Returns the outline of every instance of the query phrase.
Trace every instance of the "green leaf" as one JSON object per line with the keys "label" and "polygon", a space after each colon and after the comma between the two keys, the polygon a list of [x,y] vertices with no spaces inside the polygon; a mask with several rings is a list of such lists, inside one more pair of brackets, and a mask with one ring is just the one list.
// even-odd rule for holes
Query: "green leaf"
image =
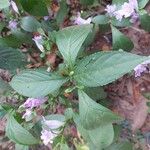
{"label": "green leaf", "polygon": [[45,0],[19,0],[24,10],[31,14],[31,15],[36,16],[47,16],[48,14],[47,6],[46,5]]}
{"label": "green leaf", "polygon": [[129,18],[123,18],[122,21],[117,20],[116,18],[112,18],[111,20],[111,24],[114,26],[119,27],[128,27],[132,25]]}
{"label": "green leaf", "polygon": [[75,122],[77,126],[77,128],[85,141],[86,141],[90,148],[90,149],[95,150],[102,150],[104,148],[108,147],[113,141],[114,136],[114,132],[112,124],[108,124],[104,126],[100,126],[100,127],[94,129],[88,130],[84,128],[83,127],[78,117],[78,120],[75,120]]}
{"label": "green leaf", "polygon": [[143,93],[143,96],[149,100],[150,100],[150,92],[145,92],[147,93]]}
{"label": "green leaf", "polygon": [[66,0],[62,0],[60,3],[60,8],[57,14],[56,19],[58,25],[61,25],[59,24],[63,23],[64,20],[68,13],[68,8],[66,2]]}
{"label": "green leaf", "polygon": [[93,88],[86,87],[85,89],[84,87],[85,94],[86,92],[88,96],[95,100],[105,99],[107,96],[106,92],[105,92],[103,87],[91,87]]}
{"label": "green leaf", "polygon": [[112,124],[108,124],[104,126],[100,126],[100,127],[93,130],[88,130],[88,132],[90,139],[91,142],[89,143],[92,145],[98,150],[108,147],[113,141],[114,136],[114,132]]}
{"label": "green leaf", "polygon": [[61,144],[60,146],[60,150],[70,150],[70,149],[67,144]]}
{"label": "green leaf", "polygon": [[140,9],[142,9],[148,4],[149,0],[138,0],[138,5]]}
{"label": "green leaf", "polygon": [[29,16],[25,16],[27,17],[23,17],[21,21],[21,26],[25,31],[32,32],[36,32],[38,28],[42,27],[41,26],[39,22],[33,17]]}
{"label": "green leaf", "polygon": [[105,150],[133,150],[131,142],[127,141],[123,141],[125,142],[115,143],[113,144],[108,148]]}
{"label": "green leaf", "polygon": [[96,128],[100,126],[104,126],[106,125],[114,122],[120,120],[120,117],[116,115],[108,109],[92,100],[87,94],[82,91],[79,91],[79,114],[81,122],[81,123],[85,129],[92,129]]}
{"label": "green leaf", "polygon": [[80,0],[80,3],[83,5],[92,5],[94,2],[94,0]]}
{"label": "green leaf", "polygon": [[115,4],[119,6],[123,5],[125,2],[128,2],[128,0],[113,0],[112,3],[113,4]]}
{"label": "green leaf", "polygon": [[126,51],[131,51],[134,47],[134,45],[132,41],[121,32],[116,28],[112,26],[111,25],[112,30],[112,34],[113,44],[113,49],[115,50],[122,49]]}
{"label": "green leaf", "polygon": [[29,150],[29,147],[24,145],[16,144],[15,145],[15,150]]}
{"label": "green leaf", "polygon": [[31,134],[17,122],[13,116],[9,116],[7,120],[9,121],[7,121],[6,130],[6,136],[9,136],[7,137],[16,143],[24,145],[30,145],[37,144],[39,141]]}
{"label": "green leaf", "polygon": [[0,46],[3,47],[7,47],[18,48],[22,45],[22,41],[21,43],[20,39],[15,38],[15,36],[11,34],[12,35],[9,35],[5,37],[1,38],[3,37],[0,37]]}
{"label": "green leaf", "polygon": [[57,120],[63,122],[65,122],[65,116],[60,114],[53,114],[45,116],[46,120]]}
{"label": "green leaf", "polygon": [[62,85],[62,84],[66,82],[66,79],[63,78],[57,75],[52,74],[42,70],[27,70],[25,71],[24,71],[18,75],[14,76],[10,84],[14,90],[15,90],[19,93],[25,96],[32,97],[42,97],[54,92],[59,89]]}
{"label": "green leaf", "polygon": [[6,91],[10,91],[11,89],[10,85],[6,82],[4,81],[0,78],[0,95],[4,94]]}
{"label": "green leaf", "polygon": [[5,22],[1,22],[0,25],[0,33],[6,25]]}
{"label": "green leaf", "polygon": [[68,120],[73,118],[74,113],[72,108],[68,108],[66,109],[64,115],[65,113],[65,118]]}
{"label": "green leaf", "polygon": [[74,78],[78,83],[79,84],[88,87],[93,87],[102,86],[112,82],[116,80],[132,70],[139,64],[147,60],[149,60],[149,57],[141,56],[125,52],[118,51],[115,51],[111,52],[99,52],[86,57],[79,61],[76,68],[74,72]]}
{"label": "green leaf", "polygon": [[149,32],[150,32],[150,15],[148,14],[142,14],[144,15],[140,15],[140,17],[141,27],[145,30]]}
{"label": "green leaf", "polygon": [[12,31],[12,36],[13,34],[14,38],[20,41],[20,43],[26,43],[31,44],[32,42],[32,35],[28,33],[24,32],[20,30],[16,30]]}
{"label": "green leaf", "polygon": [[1,36],[0,41],[0,46],[3,47],[8,47],[19,48],[23,43],[27,43],[31,44],[32,43],[31,38],[31,36],[26,34],[27,33],[24,33],[19,30],[15,30],[13,31],[12,31],[10,35],[7,36],[2,38]]}
{"label": "green leaf", "polygon": [[109,23],[109,18],[105,15],[98,15],[96,16],[92,19],[92,21],[93,23],[98,24],[105,24]]}
{"label": "green leaf", "polygon": [[0,119],[2,119],[7,113],[8,112],[4,109],[3,108],[0,104]]}
{"label": "green leaf", "polygon": [[9,70],[13,72],[14,71],[18,68],[22,68],[25,64],[25,57],[18,49],[8,48],[4,48],[0,47],[0,67],[1,69],[5,69]]}
{"label": "green leaf", "polygon": [[61,52],[62,55],[65,61],[71,66],[75,65],[74,64],[79,51],[84,41],[90,32],[92,28],[92,25],[83,25],[79,26],[74,26],[68,27],[60,31],[56,34],[56,42],[60,52]]}
{"label": "green leaf", "polygon": [[9,4],[9,0],[0,0],[0,10],[5,8],[8,7],[9,7],[10,3]]}

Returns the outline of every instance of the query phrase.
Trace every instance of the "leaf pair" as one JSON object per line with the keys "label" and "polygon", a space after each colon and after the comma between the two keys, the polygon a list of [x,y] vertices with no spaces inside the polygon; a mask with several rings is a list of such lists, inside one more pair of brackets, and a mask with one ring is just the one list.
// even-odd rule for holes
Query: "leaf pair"
{"label": "leaf pair", "polygon": [[[102,86],[112,82],[134,69],[134,67],[148,59],[147,57],[140,56],[124,52],[119,51],[111,52],[99,52],[86,57],[81,60],[77,63],[76,62],[77,56],[81,46],[91,30],[92,26],[90,25],[84,25],[80,26],[74,26],[66,28],[60,31],[56,35],[56,42],[61,53],[65,61],[70,67],[75,72],[73,77],[77,84],[82,85],[89,87],[93,87]],[[43,71],[35,70],[31,71],[26,71],[14,77],[11,82],[11,86],[19,93],[29,97],[36,97],[45,96],[50,93],[55,91],[67,81],[67,79],[51,73],[47,73]],[[76,64],[76,68],[74,69],[75,64]]]}

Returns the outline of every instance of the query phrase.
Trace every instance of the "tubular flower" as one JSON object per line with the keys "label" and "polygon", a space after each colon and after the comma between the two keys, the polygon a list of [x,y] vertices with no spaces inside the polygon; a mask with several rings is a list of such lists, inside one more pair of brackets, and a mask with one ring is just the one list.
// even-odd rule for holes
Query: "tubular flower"
{"label": "tubular flower", "polygon": [[31,109],[26,109],[26,111],[23,115],[22,118],[26,120],[27,121],[29,121],[32,117],[33,113]]}
{"label": "tubular flower", "polygon": [[59,128],[64,125],[64,122],[63,122],[56,120],[45,120],[45,117],[43,123],[43,128],[41,132],[41,139],[46,146],[48,143],[53,143],[54,138],[57,137],[60,132]]}
{"label": "tubular flower", "polygon": [[41,132],[41,139],[45,145],[48,145],[48,143],[53,143],[53,139],[58,135],[56,134],[55,134],[50,131],[43,129]]}
{"label": "tubular flower", "polygon": [[105,11],[107,11],[107,12],[111,17],[114,16],[114,12],[116,11],[116,5],[107,5]]}
{"label": "tubular flower", "polygon": [[134,68],[135,73],[135,77],[140,77],[142,73],[146,71],[149,63],[150,63],[150,60],[146,61],[138,65]]}
{"label": "tubular flower", "polygon": [[49,20],[49,16],[45,16],[43,17],[45,21]]}
{"label": "tubular flower", "polygon": [[135,20],[135,15],[136,17],[138,16],[136,12],[138,9],[138,4],[137,0],[129,0],[128,4],[127,2],[125,2],[118,11],[117,9],[116,11],[116,6],[114,5],[107,5],[106,9],[105,9],[110,16],[112,17],[114,16],[117,20],[121,21],[123,17],[125,18],[132,17],[131,20],[131,22],[135,22],[132,20]]}
{"label": "tubular flower", "polygon": [[9,20],[9,24],[8,27],[12,30],[16,29],[17,27],[17,23],[18,25],[17,21],[13,20],[11,20],[10,22]]}
{"label": "tubular flower", "polygon": [[15,2],[11,0],[10,2],[10,6],[11,5],[13,10],[17,13],[19,14],[19,11],[17,6]]}
{"label": "tubular flower", "polygon": [[81,18],[81,14],[79,12],[76,18],[75,17],[74,23],[78,25],[86,24],[90,24],[92,20],[91,17],[87,19],[85,19]]}
{"label": "tubular flower", "polygon": [[33,36],[35,37],[31,39],[35,42],[35,43],[37,47],[38,47],[41,52],[44,52],[43,41],[43,39],[41,35],[37,35],[39,36]]}
{"label": "tubular flower", "polygon": [[22,105],[21,106],[25,108],[30,108],[31,109],[35,107],[37,107],[41,105],[45,102],[46,102],[46,99],[42,98],[28,98],[24,104]]}

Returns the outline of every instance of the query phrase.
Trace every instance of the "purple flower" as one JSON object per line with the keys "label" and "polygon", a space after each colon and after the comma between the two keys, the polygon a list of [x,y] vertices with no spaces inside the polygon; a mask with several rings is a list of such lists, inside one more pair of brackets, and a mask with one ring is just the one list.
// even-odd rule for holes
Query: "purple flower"
{"label": "purple flower", "polygon": [[64,125],[64,122],[63,122],[56,120],[45,120],[45,118],[43,118],[43,122],[42,125],[43,123],[43,128],[41,134],[41,139],[42,139],[44,144],[47,145],[49,143],[53,143],[53,139],[58,136],[58,135],[60,132],[59,128]]}
{"label": "purple flower", "polygon": [[41,132],[41,139],[45,145],[48,145],[48,143],[53,143],[53,139],[58,135],[50,131],[43,129]]}
{"label": "purple flower", "polygon": [[138,4],[137,0],[129,0],[129,4],[133,6],[132,7],[136,10],[138,10]]}
{"label": "purple flower", "polygon": [[26,109],[26,111],[23,115],[22,118],[26,120],[26,121],[30,121],[32,119],[33,113],[31,109]]}
{"label": "purple flower", "polygon": [[8,22],[10,23],[9,24],[8,27],[13,30],[17,28],[17,23],[18,25],[17,21],[13,20],[12,20]]}
{"label": "purple flower", "polygon": [[123,11],[121,10],[117,10],[119,11],[114,12],[114,16],[115,16],[117,20],[121,21],[123,17]]}
{"label": "purple flower", "polygon": [[130,17],[130,15],[131,17],[133,13],[135,13],[134,7],[129,3],[125,2],[122,6],[120,10],[119,10],[114,13],[117,20],[121,21],[123,17],[126,18]]}
{"label": "purple flower", "polygon": [[114,16],[114,12],[116,11],[116,5],[107,5],[105,11],[107,11],[107,12],[111,17]]}
{"label": "purple flower", "polygon": [[46,99],[42,98],[28,98],[24,104],[22,105],[21,106],[21,107],[28,108],[32,109],[32,108],[41,106],[45,101],[46,103]]}
{"label": "purple flower", "polygon": [[90,24],[92,20],[91,18],[85,19],[81,18],[81,16],[79,12],[78,15],[75,19],[74,23],[78,25],[86,24]]}
{"label": "purple flower", "polygon": [[133,13],[130,20],[131,23],[135,23],[139,18],[139,15],[137,13]]}
{"label": "purple flower", "polygon": [[132,20],[131,21],[135,20],[135,14],[137,14],[136,12],[138,8],[138,5],[137,0],[129,0],[128,4],[126,1],[121,7],[121,9],[117,10],[116,11],[116,6],[114,5],[107,5],[106,9],[105,9],[110,16],[112,17],[114,16],[117,20],[121,21],[123,17],[125,18],[132,17]]}
{"label": "purple flower", "polygon": [[150,60],[146,61],[138,65],[134,68],[135,73],[135,77],[140,77],[142,73],[146,71],[149,63],[150,63]]}
{"label": "purple flower", "polygon": [[41,52],[44,52],[43,41],[43,39],[41,35],[37,35],[39,36],[33,36],[35,37],[31,39],[35,42],[35,43],[38,48],[39,48]]}
{"label": "purple flower", "polygon": [[127,3],[125,2],[122,6],[121,11],[123,16],[126,18],[130,17],[135,11],[135,8],[133,7],[134,6],[129,3]]}
{"label": "purple flower", "polygon": [[19,14],[19,11],[17,6],[15,2],[11,0],[10,3],[14,11]]}
{"label": "purple flower", "polygon": [[47,21],[49,18],[49,16],[44,16],[44,20]]}

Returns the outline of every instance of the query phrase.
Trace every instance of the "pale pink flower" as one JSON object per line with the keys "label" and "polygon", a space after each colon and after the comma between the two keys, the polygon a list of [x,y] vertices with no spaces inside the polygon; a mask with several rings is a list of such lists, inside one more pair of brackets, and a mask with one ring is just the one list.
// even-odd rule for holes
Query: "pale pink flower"
{"label": "pale pink flower", "polygon": [[114,13],[117,20],[121,21],[123,17],[126,18],[131,17],[129,16],[133,16],[132,15],[135,11],[133,6],[129,3],[125,2],[122,6],[120,10],[119,10]]}
{"label": "pale pink flower", "polygon": [[107,12],[111,17],[114,16],[114,12],[116,11],[116,5],[107,5],[105,11],[107,11]]}
{"label": "pale pink flower", "polygon": [[81,18],[80,12],[79,14],[78,12],[78,16],[75,18],[74,23],[78,25],[86,24],[90,24],[92,20],[91,17],[87,19],[85,19]]}
{"label": "pale pink flower", "polygon": [[135,11],[135,10],[134,6],[129,3],[127,3],[125,2],[122,6],[121,11],[122,9],[122,15],[126,18],[130,17]]}
{"label": "pale pink flower", "polygon": [[12,30],[16,29],[17,27],[17,23],[18,25],[17,21],[13,20],[11,20],[10,22],[9,20],[9,24],[8,27]]}
{"label": "pale pink flower", "polygon": [[19,14],[19,11],[17,6],[15,2],[11,0],[10,3],[14,11]]}
{"label": "pale pink flower", "polygon": [[139,18],[139,15],[137,13],[133,13],[130,20],[131,23],[135,23]]}
{"label": "pale pink flower", "polygon": [[114,16],[115,16],[117,20],[121,21],[123,17],[123,11],[121,10],[117,10],[119,11],[114,12]]}
{"label": "pale pink flower", "polygon": [[44,98],[28,98],[24,104],[22,105],[21,106],[21,107],[28,108],[32,109],[32,108],[41,106],[42,104],[46,102],[46,99]]}
{"label": "pale pink flower", "polygon": [[148,63],[149,65],[150,61],[150,60],[146,61],[138,65],[134,68],[135,73],[135,77],[140,77],[143,72],[147,71]]}
{"label": "pale pink flower", "polygon": [[50,65],[47,69],[47,72],[51,72],[51,68]]}
{"label": "pale pink flower", "polygon": [[29,121],[32,117],[33,113],[31,109],[26,109],[26,111],[23,115],[22,118],[26,120],[27,121]]}
{"label": "pale pink flower", "polygon": [[138,4],[137,0],[129,0],[129,4],[133,6],[132,7],[136,10],[138,10]]}
{"label": "pale pink flower", "polygon": [[138,8],[138,4],[137,0],[129,0],[128,4],[127,2],[125,2],[118,11],[117,9],[116,11],[116,6],[114,5],[107,5],[106,9],[105,9],[111,17],[114,16],[117,20],[121,21],[123,17],[125,18],[132,17],[132,18],[131,22],[135,20],[135,13],[137,14],[136,12]]}
{"label": "pale pink flower", "polygon": [[45,21],[49,20],[49,16],[45,16],[43,17]]}
{"label": "pale pink flower", "polygon": [[33,36],[35,37],[31,39],[35,42],[35,43],[37,47],[38,47],[41,52],[44,52],[43,41],[43,39],[41,35],[37,35],[39,36]]}
{"label": "pale pink flower", "polygon": [[43,129],[41,132],[41,140],[43,141],[44,145],[48,145],[48,143],[52,143],[51,144],[53,143],[53,139],[58,136],[57,135],[57,134],[54,133],[50,131]]}
{"label": "pale pink flower", "polygon": [[63,122],[56,120],[45,120],[45,118],[43,118],[43,123],[42,121],[43,127],[41,134],[41,139],[42,139],[44,144],[47,145],[49,143],[53,143],[54,138],[57,137],[60,132],[60,129],[59,128],[64,125],[64,122]]}

